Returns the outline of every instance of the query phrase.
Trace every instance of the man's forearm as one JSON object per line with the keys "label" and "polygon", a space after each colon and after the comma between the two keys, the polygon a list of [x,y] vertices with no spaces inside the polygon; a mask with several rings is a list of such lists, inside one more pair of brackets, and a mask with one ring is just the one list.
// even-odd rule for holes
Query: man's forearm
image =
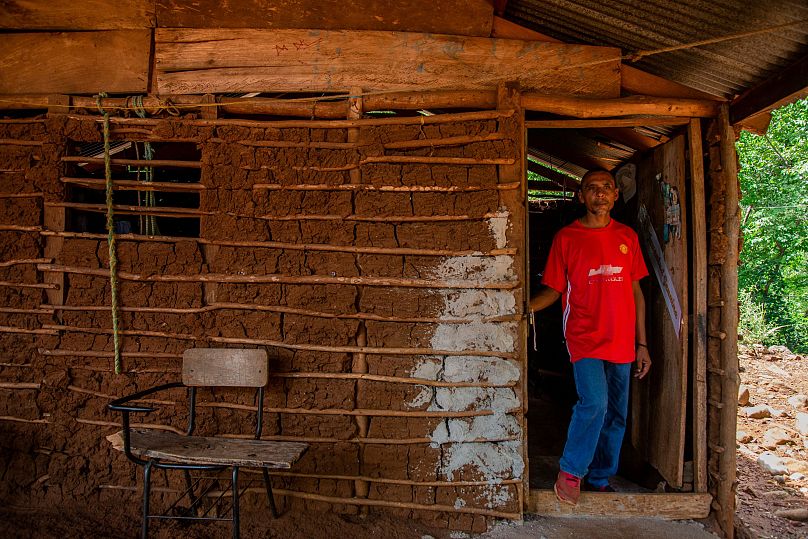
{"label": "man's forearm", "polygon": [[542,310],[548,307],[558,300],[561,294],[555,290],[547,286],[544,286],[536,295],[532,297],[529,303],[530,310],[533,312]]}
{"label": "man's forearm", "polygon": [[635,330],[637,344],[642,344],[647,346],[646,328],[645,319],[645,305],[644,296],[638,282],[634,280],[633,285],[633,292],[635,304],[636,323]]}

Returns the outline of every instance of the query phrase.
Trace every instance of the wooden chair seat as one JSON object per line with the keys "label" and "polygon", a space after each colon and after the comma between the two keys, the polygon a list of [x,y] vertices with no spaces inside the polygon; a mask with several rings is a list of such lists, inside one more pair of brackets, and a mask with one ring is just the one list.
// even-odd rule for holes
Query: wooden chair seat
{"label": "wooden chair seat", "polygon": [[[136,456],[153,458],[169,462],[210,465],[257,467],[272,469],[289,469],[302,455],[308,447],[307,443],[269,441],[250,439],[237,439],[217,437],[187,436],[168,431],[137,429],[130,429],[131,452]],[[122,431],[117,434],[122,437]]]}

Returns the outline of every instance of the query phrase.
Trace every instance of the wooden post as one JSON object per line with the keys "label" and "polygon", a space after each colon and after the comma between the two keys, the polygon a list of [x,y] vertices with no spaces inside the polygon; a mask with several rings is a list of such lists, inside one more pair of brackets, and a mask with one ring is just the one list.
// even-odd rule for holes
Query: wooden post
{"label": "wooden post", "polygon": [[[351,96],[348,101],[347,119],[361,119],[363,112],[363,106],[362,89],[354,86],[351,90]],[[361,352],[353,353],[352,364],[352,373],[359,373],[364,374],[368,372],[368,366],[366,354]],[[366,438],[368,434],[370,418],[366,416],[355,416],[359,438]],[[361,347],[367,346],[367,328],[364,320],[360,320],[356,336],[356,346]],[[355,493],[356,498],[367,498],[369,493],[369,483],[364,480],[358,479],[354,481]],[[359,143],[362,128],[354,127],[347,130],[347,143]],[[349,170],[351,184],[357,185],[362,183],[362,172],[360,167]],[[361,381],[357,380],[354,385],[355,401],[358,396]],[[367,507],[363,506],[359,509],[363,514],[367,514]],[[358,294],[362,294],[362,288],[358,286]],[[360,445],[359,451],[364,452],[364,446]],[[360,455],[361,460],[365,457]]]}
{"label": "wooden post", "polygon": [[688,128],[690,172],[692,242],[692,316],[692,361],[693,453],[693,477],[694,491],[698,493],[707,492],[707,442],[706,438],[707,404],[706,372],[707,332],[706,320],[707,312],[707,236],[704,179],[704,168],[700,120],[695,118],[690,121]]}
{"label": "wooden post", "polygon": [[200,118],[203,119],[214,120],[218,118],[218,106],[216,106],[216,97],[211,94],[206,94],[202,96],[202,101],[200,109]]}
{"label": "wooden post", "polygon": [[[515,86],[499,84],[497,94],[497,110],[514,110],[513,116],[499,122],[499,130],[514,140],[514,146],[519,155],[513,164],[498,165],[498,183],[519,182],[521,189],[514,191],[500,192],[501,207],[512,208],[513,213],[508,217],[514,225],[509,228],[507,243],[517,249],[517,259],[513,265],[520,285],[514,292],[517,296],[516,303],[520,308],[521,314],[519,322],[516,352],[520,365],[520,379],[515,391],[522,401],[522,414],[518,417],[522,430],[522,454],[525,465],[523,475],[524,490],[529,492],[529,463],[527,423],[528,390],[527,377],[527,349],[528,333],[527,318],[529,297],[528,260],[527,252],[528,238],[527,184],[525,168],[526,158],[526,130],[520,90]],[[522,499],[521,512],[526,510],[527,499]],[[523,297],[518,297],[520,291]],[[517,197],[517,201],[510,198]]]}
{"label": "wooden post", "polygon": [[[49,284],[56,284],[58,288],[46,289],[46,295],[50,305],[64,305],[64,273],[56,272],[44,272],[43,277],[43,282]],[[65,208],[43,205],[43,228],[50,231],[65,232]],[[66,114],[70,112],[71,97],[66,95],[48,95],[48,116]],[[57,236],[47,236],[44,241],[43,254],[45,258],[57,260],[63,248],[64,238]],[[53,313],[61,321],[62,313]]]}
{"label": "wooden post", "polygon": [[736,435],[738,378],[738,356],[737,343],[739,314],[738,309],[738,275],[740,227],[739,204],[738,166],[735,148],[735,133],[729,122],[729,106],[723,103],[719,112],[718,125],[720,136],[720,153],[725,189],[724,212],[724,231],[727,242],[727,252],[721,268],[721,296],[725,303],[721,310],[721,328],[727,337],[721,341],[721,367],[724,372],[721,385],[723,406],[720,411],[720,446],[724,449],[719,456],[719,469],[720,479],[717,491],[718,502],[721,506],[718,520],[728,539],[732,539],[734,534],[735,499],[736,493]]}

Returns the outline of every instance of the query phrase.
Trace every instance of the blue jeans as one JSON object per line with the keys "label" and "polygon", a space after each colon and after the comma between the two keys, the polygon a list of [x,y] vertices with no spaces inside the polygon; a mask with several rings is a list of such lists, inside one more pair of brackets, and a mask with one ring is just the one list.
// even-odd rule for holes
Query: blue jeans
{"label": "blue jeans", "polygon": [[584,358],[573,363],[574,378],[579,399],[573,410],[566,443],[560,463],[561,470],[580,478],[584,477],[589,473],[587,480],[592,486],[599,487],[608,485],[608,478],[616,473],[627,418],[631,363],[619,364],[591,358]]}

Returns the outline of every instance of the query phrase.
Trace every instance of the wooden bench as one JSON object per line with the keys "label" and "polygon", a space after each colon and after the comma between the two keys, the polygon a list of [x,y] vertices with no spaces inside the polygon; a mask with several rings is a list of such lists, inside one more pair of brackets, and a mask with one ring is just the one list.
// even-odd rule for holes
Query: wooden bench
{"label": "wooden bench", "polygon": [[[277,518],[277,514],[268,469],[290,469],[308,448],[306,443],[265,441],[260,439],[262,431],[264,391],[268,378],[268,363],[266,351],[256,349],[211,349],[197,348],[186,350],[183,356],[182,381],[158,386],[123,397],[110,403],[107,408],[121,413],[123,429],[113,446],[123,451],[130,460],[144,467],[143,514],[141,537],[147,538],[150,519],[167,518],[182,520],[231,520],[233,524],[233,538],[239,538],[239,467],[261,468],[272,516]],[[249,439],[214,436],[195,436],[197,387],[254,387],[257,391],[257,409],[254,432]],[[153,412],[155,408],[130,404],[161,391],[179,387],[188,387],[189,421],[185,435],[170,431],[130,429],[130,414]],[[232,493],[231,504],[222,514],[232,513],[230,518],[212,517],[199,513],[203,496],[197,497],[191,475],[192,470],[220,471],[228,468],[232,468],[231,485]],[[187,489],[169,509],[174,509],[179,501],[187,496],[191,506],[182,514],[150,514],[150,474],[154,468],[184,471]]]}

